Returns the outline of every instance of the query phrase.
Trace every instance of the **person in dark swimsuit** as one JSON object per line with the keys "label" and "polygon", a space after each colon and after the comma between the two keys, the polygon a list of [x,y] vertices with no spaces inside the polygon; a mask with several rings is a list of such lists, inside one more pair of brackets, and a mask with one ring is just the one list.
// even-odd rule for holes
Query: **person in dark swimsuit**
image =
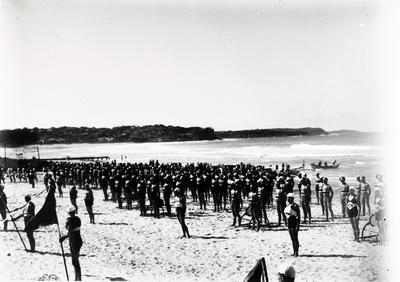
{"label": "person in dark swimsuit", "polygon": [[339,178],[340,184],[340,199],[341,203],[342,213],[343,218],[347,217],[346,216],[347,208],[347,199],[349,192],[349,187],[344,176],[342,176]]}
{"label": "person in dark swimsuit", "polygon": [[78,212],[77,200],[77,196],[78,192],[75,185],[73,185],[70,190],[69,192],[71,204],[75,207],[76,215]]}
{"label": "person in dark swimsuit", "polygon": [[298,233],[300,225],[300,218],[301,220],[300,210],[299,206],[294,202],[294,194],[292,193],[288,193],[287,196],[288,205],[285,209],[285,213],[287,218],[288,228],[288,229],[292,243],[294,253],[291,255],[296,257],[298,256],[299,246]]}
{"label": "person in dark swimsuit", "polygon": [[93,208],[94,200],[93,192],[91,188],[90,189],[89,184],[85,184],[86,188],[84,199],[85,205],[90,219],[90,223],[95,223],[94,218]]}
{"label": "person in dark swimsuit", "polygon": [[69,239],[70,250],[71,254],[72,264],[74,266],[75,274],[75,281],[81,281],[81,268],[79,262],[79,256],[80,250],[83,244],[80,232],[81,222],[80,218],[75,215],[75,206],[70,206],[67,210],[70,216],[67,220],[66,225],[66,229],[68,230],[68,234],[60,237],[61,244],[65,239]]}
{"label": "person in dark swimsuit", "polygon": [[236,220],[238,220],[239,228],[241,225],[241,218],[240,213],[241,207],[240,209],[241,200],[241,196],[240,192],[237,188],[235,183],[232,183],[231,186],[230,195],[231,193],[231,206],[233,217],[233,222],[232,226],[235,226],[236,224]]}
{"label": "person in dark swimsuit", "polygon": [[360,230],[359,229],[359,208],[357,200],[357,194],[356,196],[354,187],[350,187],[349,190],[349,194],[347,198],[347,213],[351,223],[354,235],[354,239],[355,241],[359,241]]}
{"label": "person in dark swimsuit", "polygon": [[255,229],[255,222],[257,222],[257,231],[261,230],[260,229],[261,221],[261,213],[260,209],[259,198],[257,192],[257,187],[253,186],[250,190],[249,194],[248,194],[250,210],[251,214],[251,223],[253,224],[249,224],[249,228]]}

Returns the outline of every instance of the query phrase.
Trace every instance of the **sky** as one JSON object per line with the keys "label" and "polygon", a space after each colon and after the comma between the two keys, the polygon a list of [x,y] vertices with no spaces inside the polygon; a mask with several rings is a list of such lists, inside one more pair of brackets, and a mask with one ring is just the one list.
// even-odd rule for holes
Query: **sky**
{"label": "sky", "polygon": [[3,0],[1,11],[1,64],[2,68],[1,89],[0,129],[26,127],[90,126],[104,127],[157,124],[212,127],[216,130],[314,126],[329,130],[352,129],[367,131],[379,131],[381,127],[382,53],[382,6],[379,1],[329,0],[280,1],[238,0],[142,0]]}

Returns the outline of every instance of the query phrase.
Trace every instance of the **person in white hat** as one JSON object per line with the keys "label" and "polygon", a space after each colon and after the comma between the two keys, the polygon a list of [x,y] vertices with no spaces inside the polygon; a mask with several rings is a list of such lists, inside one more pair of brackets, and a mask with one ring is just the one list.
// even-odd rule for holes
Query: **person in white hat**
{"label": "person in white hat", "polygon": [[279,265],[278,270],[278,281],[285,282],[291,282],[295,280],[295,275],[296,273],[294,267],[290,264],[286,263],[282,263],[284,264]]}
{"label": "person in white hat", "polygon": [[299,246],[298,233],[300,225],[300,218],[301,218],[299,206],[294,202],[294,194],[292,193],[288,193],[286,197],[287,197],[288,204],[285,209],[285,212],[287,219],[288,230],[289,232],[292,243],[294,253],[291,255],[297,257],[298,255]]}
{"label": "person in white hat", "polygon": [[74,266],[75,274],[75,281],[81,281],[81,270],[79,260],[79,256],[80,250],[83,244],[80,232],[81,222],[80,218],[75,215],[76,208],[72,205],[68,207],[67,211],[70,217],[67,218],[66,227],[68,234],[60,237],[60,242],[62,242],[68,238],[69,240],[70,250],[71,254],[72,264]]}

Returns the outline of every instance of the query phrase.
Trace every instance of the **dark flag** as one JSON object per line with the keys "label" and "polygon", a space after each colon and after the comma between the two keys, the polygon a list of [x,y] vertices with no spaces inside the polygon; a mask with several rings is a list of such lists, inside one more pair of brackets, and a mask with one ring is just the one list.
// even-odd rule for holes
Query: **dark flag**
{"label": "dark flag", "polygon": [[268,282],[268,276],[266,267],[265,260],[266,259],[262,258],[258,260],[257,263],[252,269],[249,273],[244,280],[244,282]]}
{"label": "dark flag", "polygon": [[24,231],[29,230],[35,230],[39,228],[41,226],[45,226],[58,223],[58,220],[56,212],[56,200],[54,194],[55,189],[50,189],[47,195],[44,203],[42,207],[37,213],[26,225]]}

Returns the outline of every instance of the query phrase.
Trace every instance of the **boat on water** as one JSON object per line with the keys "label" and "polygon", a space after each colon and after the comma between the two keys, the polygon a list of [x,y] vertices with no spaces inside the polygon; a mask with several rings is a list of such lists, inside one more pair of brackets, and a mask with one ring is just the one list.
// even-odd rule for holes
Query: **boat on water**
{"label": "boat on water", "polygon": [[318,169],[335,169],[339,168],[340,164],[338,163],[329,164],[325,163],[323,164],[317,163],[319,164],[312,163],[310,164],[313,170]]}

